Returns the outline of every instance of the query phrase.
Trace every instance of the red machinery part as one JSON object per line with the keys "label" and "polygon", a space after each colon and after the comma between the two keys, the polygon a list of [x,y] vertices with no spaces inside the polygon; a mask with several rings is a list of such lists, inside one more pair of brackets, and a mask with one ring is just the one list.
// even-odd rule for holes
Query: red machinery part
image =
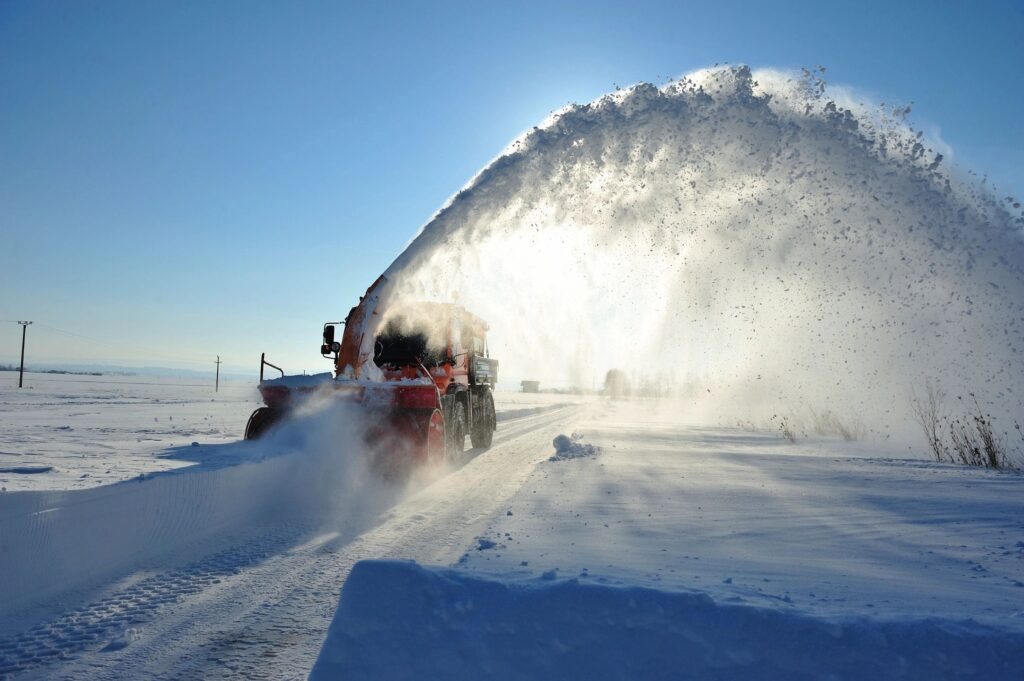
{"label": "red machinery part", "polygon": [[444,419],[439,409],[425,410],[397,410],[386,416],[365,432],[365,439],[372,452],[372,466],[381,473],[401,479],[409,470],[426,464],[437,465],[444,461],[445,453],[445,440]]}
{"label": "red machinery part", "polygon": [[440,407],[440,400],[437,388],[434,384],[424,384],[426,385],[408,386],[404,386],[397,388],[395,399],[395,403],[399,408],[408,409],[436,409]]}

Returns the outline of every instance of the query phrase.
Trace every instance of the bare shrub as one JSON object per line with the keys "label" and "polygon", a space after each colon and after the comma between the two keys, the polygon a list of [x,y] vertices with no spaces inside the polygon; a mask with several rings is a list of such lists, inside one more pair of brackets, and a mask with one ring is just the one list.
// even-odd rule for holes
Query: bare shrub
{"label": "bare shrub", "polygon": [[620,369],[612,369],[607,372],[604,385],[603,394],[607,395],[616,400],[628,398],[632,392],[631,384],[626,372]]}
{"label": "bare shrub", "polygon": [[952,443],[952,450],[959,462],[968,465],[999,469],[1007,468],[1009,464],[1006,455],[1004,439],[994,433],[991,416],[982,412],[975,394],[970,394],[974,404],[974,410],[961,419],[954,419],[950,424],[950,436]]}
{"label": "bare shrub", "polygon": [[940,462],[953,459],[948,455],[946,447],[942,440],[943,403],[945,395],[933,382],[927,381],[923,398],[919,397],[915,390],[911,391],[912,410],[925,435],[926,440],[936,460]]}
{"label": "bare shrub", "polygon": [[[962,417],[951,418],[944,413],[944,393],[930,381],[926,385],[924,397],[919,397],[913,390],[911,402],[913,412],[924,433],[929,446],[937,461],[1002,470],[1006,469],[1015,470],[1019,468],[1009,455],[1005,432],[1001,437],[995,429],[992,416],[983,411],[975,394],[970,392],[973,409],[968,405],[966,413]],[[1016,431],[1021,432],[1020,423],[1015,423]],[[943,437],[948,433],[948,444]]]}
{"label": "bare shrub", "polygon": [[842,420],[837,414],[827,409],[819,412],[809,407],[811,418],[811,431],[820,436],[839,436],[848,441],[862,440],[866,435],[868,429],[859,418],[855,417],[847,421]]}
{"label": "bare shrub", "polygon": [[778,427],[783,437],[791,443],[795,443],[797,439],[795,432],[787,417],[783,416],[773,415],[770,420],[771,421],[778,420]]}
{"label": "bare shrub", "polygon": [[759,430],[757,426],[754,422],[750,420],[738,419],[736,423],[736,427],[744,431],[749,432],[755,432]]}

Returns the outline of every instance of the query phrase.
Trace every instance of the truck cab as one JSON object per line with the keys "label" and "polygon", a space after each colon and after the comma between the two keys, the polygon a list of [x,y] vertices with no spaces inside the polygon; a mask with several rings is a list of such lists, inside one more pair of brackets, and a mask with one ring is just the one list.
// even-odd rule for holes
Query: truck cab
{"label": "truck cab", "polygon": [[[442,459],[460,460],[468,434],[474,448],[490,448],[496,426],[493,392],[497,381],[498,361],[489,357],[486,322],[455,303],[420,302],[381,306],[381,291],[388,279],[380,277],[345,318],[342,341],[336,341],[337,322],[324,324],[321,354],[334,362],[334,372],[310,376],[289,376],[262,356],[259,388],[266,406],[254,410],[246,427],[246,440],[259,438],[286,415],[305,393],[328,391],[339,399],[362,405],[366,413],[367,440],[386,470],[406,469],[411,464]],[[266,365],[281,371],[281,378],[263,380]]]}
{"label": "truck cab", "polygon": [[[468,433],[474,447],[489,447],[495,426],[495,418],[492,392],[497,380],[498,361],[490,358],[486,335],[488,327],[485,321],[456,304],[419,302],[388,311],[374,338],[372,363],[384,381],[393,382],[413,381],[426,378],[433,382],[438,392],[440,407],[444,420],[449,449],[461,453],[465,437]],[[334,353],[336,378],[344,380],[349,370],[343,359],[344,354],[339,349]],[[327,324],[322,350],[333,349],[334,329]]]}

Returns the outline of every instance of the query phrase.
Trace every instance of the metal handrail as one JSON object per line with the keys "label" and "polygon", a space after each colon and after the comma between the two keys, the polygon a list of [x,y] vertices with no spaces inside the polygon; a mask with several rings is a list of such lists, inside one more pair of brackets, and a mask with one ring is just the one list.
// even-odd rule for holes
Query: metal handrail
{"label": "metal handrail", "polygon": [[260,383],[262,383],[264,379],[264,367],[269,366],[281,372],[282,379],[285,375],[284,371],[279,367],[265,360],[265,353],[261,353],[260,379]]}

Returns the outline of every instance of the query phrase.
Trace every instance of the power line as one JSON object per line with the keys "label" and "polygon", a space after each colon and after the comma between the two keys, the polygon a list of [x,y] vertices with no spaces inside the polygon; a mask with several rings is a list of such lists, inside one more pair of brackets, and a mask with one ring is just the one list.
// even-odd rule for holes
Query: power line
{"label": "power line", "polygon": [[[99,345],[108,350],[137,351],[138,347],[114,343],[80,333],[74,332],[37,321],[38,322],[27,322],[28,325],[34,323],[48,331],[81,339]],[[199,364],[203,355],[198,352],[194,354],[184,353],[162,353],[158,356],[149,356],[149,361],[187,362],[193,364]],[[219,365],[223,363],[217,355],[217,388],[219,388]],[[0,319],[0,323],[10,323],[27,324],[16,320],[6,320]],[[22,369],[24,364],[24,328],[23,330]],[[19,379],[19,388],[21,382]]]}
{"label": "power line", "polygon": [[[58,333],[81,339],[101,345],[105,348],[119,348],[122,350],[130,350],[134,351],[138,348],[102,340],[94,337],[63,329],[47,324],[39,322],[38,325],[42,328]],[[185,361],[195,363],[199,362],[204,355],[197,353],[193,354],[181,353],[161,353],[161,357],[152,358],[158,361],[163,360],[170,360]]]}
{"label": "power line", "polygon": [[98,339],[92,337],[69,331],[57,328],[47,324],[39,323],[40,326],[56,332],[97,342],[103,342]]}

